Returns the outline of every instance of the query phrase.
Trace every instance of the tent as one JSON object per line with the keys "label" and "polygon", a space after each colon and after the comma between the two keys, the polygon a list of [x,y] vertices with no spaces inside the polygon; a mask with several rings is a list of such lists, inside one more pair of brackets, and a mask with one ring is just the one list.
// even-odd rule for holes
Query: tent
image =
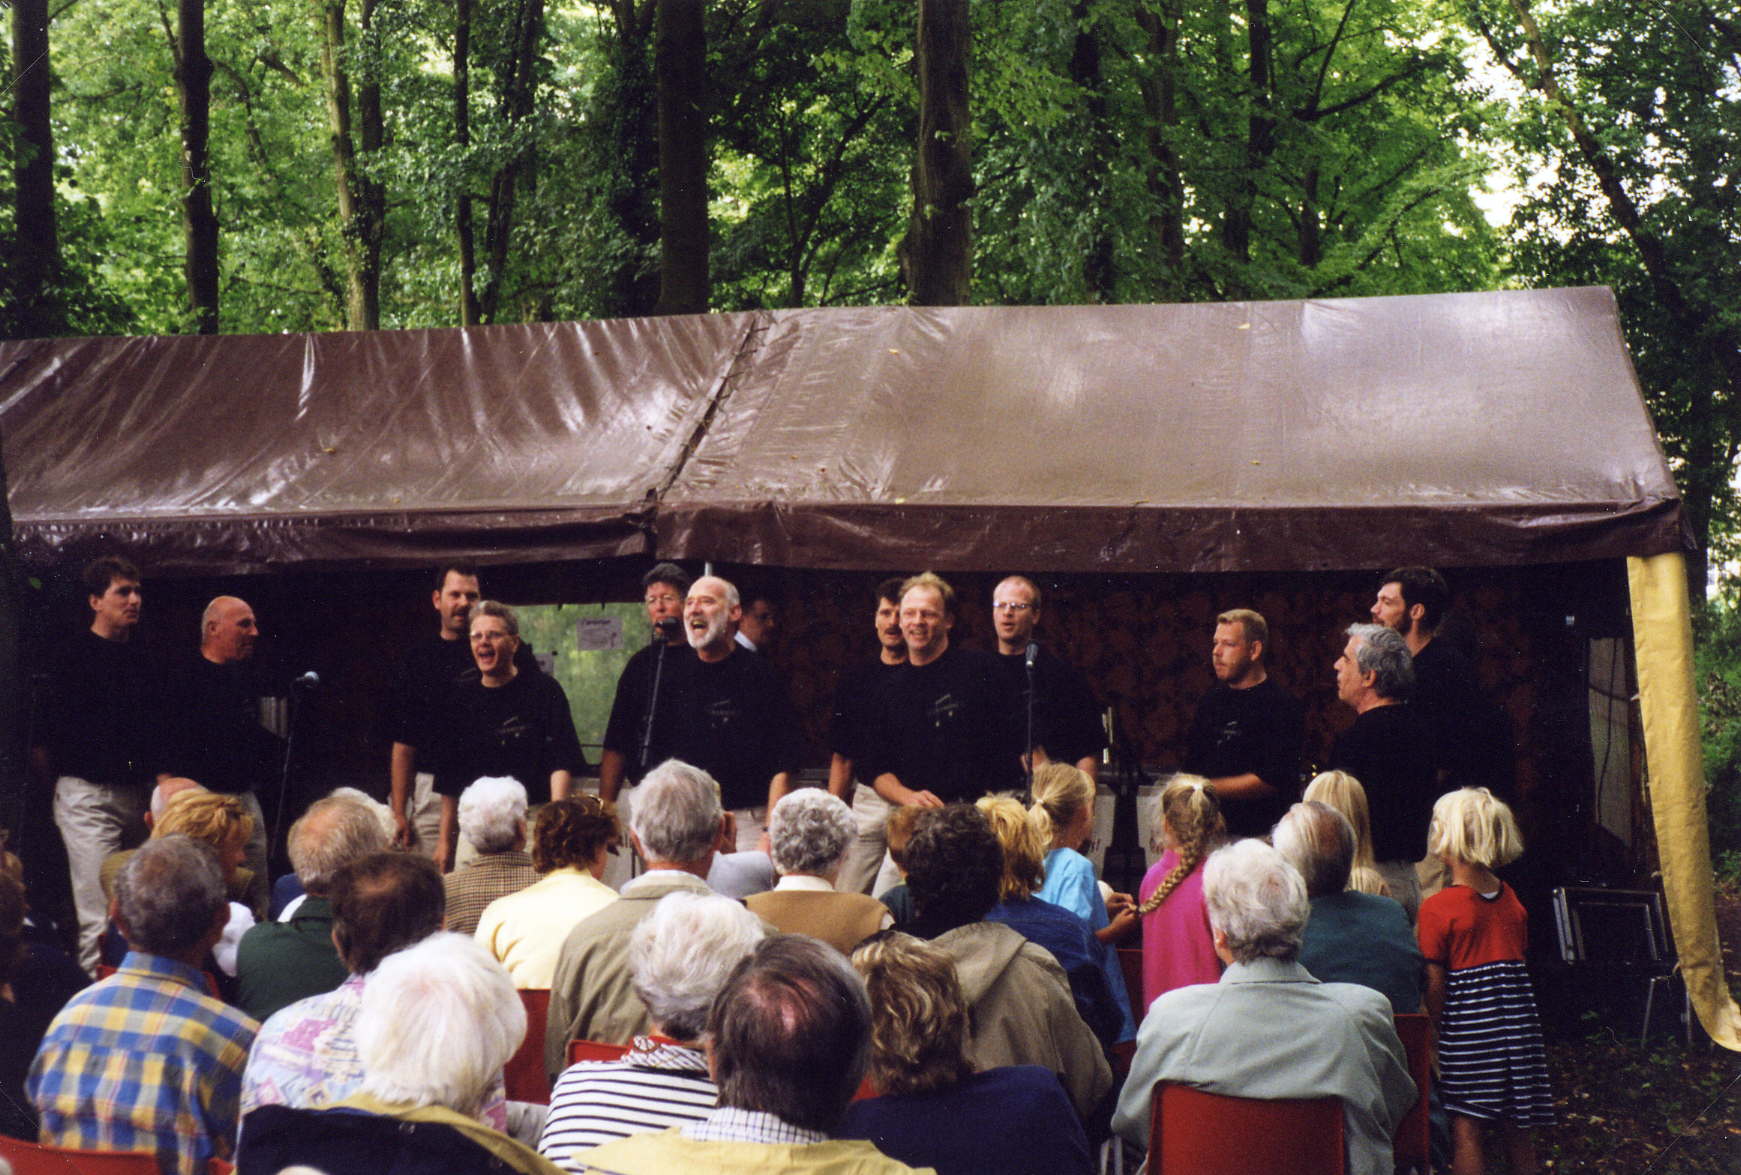
{"label": "tent", "polygon": [[1713,911],[1682,552],[1690,542],[1679,495],[1656,440],[1605,288],[1293,302],[1111,307],[783,310],[675,318],[356,334],[40,340],[0,344],[0,414],[18,551],[37,567],[74,561],[114,543],[148,557],[157,574],[242,574],[274,568],[421,567],[448,556],[507,564],[637,554],[823,569],[910,567],[1118,572],[1317,571],[1385,564],[1401,549],[1417,561],[1471,567],[1627,561],[1653,810],[1671,916],[1694,1006],[1715,1040],[1741,1048],[1741,1014],[1723,982]]}

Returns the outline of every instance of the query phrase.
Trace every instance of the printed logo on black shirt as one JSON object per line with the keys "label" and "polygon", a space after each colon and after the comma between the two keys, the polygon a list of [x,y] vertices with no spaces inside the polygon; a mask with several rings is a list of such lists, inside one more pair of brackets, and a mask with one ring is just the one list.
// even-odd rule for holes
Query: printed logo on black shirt
{"label": "printed logo on black shirt", "polygon": [[945,693],[932,701],[927,708],[927,716],[934,728],[941,729],[955,720],[962,712],[964,705],[949,693]]}

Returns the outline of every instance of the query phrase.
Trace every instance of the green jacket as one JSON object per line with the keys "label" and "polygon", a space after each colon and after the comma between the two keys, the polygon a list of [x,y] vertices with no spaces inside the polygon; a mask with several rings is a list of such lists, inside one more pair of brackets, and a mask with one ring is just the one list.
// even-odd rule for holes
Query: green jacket
{"label": "green jacket", "polygon": [[237,953],[237,1005],[262,1023],[270,1015],[297,1000],[336,989],[349,975],[340,959],[331,938],[333,914],[328,898],[307,896],[289,921],[258,923],[243,935]]}

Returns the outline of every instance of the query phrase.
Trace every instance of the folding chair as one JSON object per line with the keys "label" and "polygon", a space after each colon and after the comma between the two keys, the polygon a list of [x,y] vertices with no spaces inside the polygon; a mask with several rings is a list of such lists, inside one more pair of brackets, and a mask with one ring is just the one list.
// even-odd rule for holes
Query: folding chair
{"label": "folding chair", "polygon": [[[1557,938],[1562,960],[1575,970],[1603,973],[1618,979],[1644,980],[1647,987],[1640,1032],[1640,1046],[1646,1043],[1658,990],[1666,985],[1672,993],[1678,960],[1671,938],[1661,894],[1652,890],[1626,890],[1597,887],[1558,887],[1551,893]],[[1693,1043],[1693,1016],[1683,984],[1681,1009],[1688,1046]]]}
{"label": "folding chair", "polygon": [[572,1040],[568,1043],[566,1057],[567,1063],[571,1065],[583,1061],[615,1061],[627,1054],[631,1046],[587,1040]]}
{"label": "folding chair", "polygon": [[1342,1102],[1337,1098],[1257,1100],[1218,1094],[1167,1082],[1157,1082],[1152,1096],[1148,1175],[1267,1175],[1281,1171],[1293,1175],[1347,1175]]}
{"label": "folding chair", "polygon": [[525,1037],[504,1068],[504,1081],[507,1099],[548,1105],[551,1093],[551,1081],[544,1068],[543,1052],[550,996],[549,989],[520,989],[519,994],[526,1012],[527,1027]]}
{"label": "folding chair", "polygon": [[68,1148],[27,1142],[0,1135],[0,1158],[10,1164],[13,1175],[159,1175],[160,1169],[155,1154],[148,1152],[111,1152]]}
{"label": "folding chair", "polygon": [[1397,1032],[1405,1051],[1408,1070],[1417,1087],[1417,1099],[1399,1123],[1393,1135],[1394,1159],[1398,1172],[1414,1168],[1424,1173],[1429,1169],[1430,1153],[1429,1093],[1431,1082],[1431,1024],[1426,1013],[1397,1014],[1394,1018]]}

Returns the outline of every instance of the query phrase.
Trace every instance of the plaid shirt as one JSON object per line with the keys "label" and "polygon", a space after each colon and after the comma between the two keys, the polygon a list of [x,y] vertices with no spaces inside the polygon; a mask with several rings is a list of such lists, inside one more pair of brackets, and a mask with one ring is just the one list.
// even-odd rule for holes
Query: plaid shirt
{"label": "plaid shirt", "polygon": [[771,1113],[747,1110],[735,1107],[719,1107],[703,1120],[686,1124],[679,1128],[685,1137],[701,1140],[808,1145],[828,1141],[826,1133],[793,1125]]}
{"label": "plaid shirt", "polygon": [[481,854],[444,877],[446,896],[446,929],[467,936],[474,934],[484,909],[497,898],[516,893],[540,879],[533,867],[530,856],[524,850],[509,850],[499,853]]}
{"label": "plaid shirt", "polygon": [[41,1118],[40,1140],[59,1146],[110,1151],[155,1151],[164,1171],[192,1175],[206,1171],[210,1157],[231,1155],[236,1135],[242,1071],[259,1024],[205,993],[201,972],[172,959],[130,951],[118,972],[77,994],[53,1020],[29,1072],[26,1089]]}

